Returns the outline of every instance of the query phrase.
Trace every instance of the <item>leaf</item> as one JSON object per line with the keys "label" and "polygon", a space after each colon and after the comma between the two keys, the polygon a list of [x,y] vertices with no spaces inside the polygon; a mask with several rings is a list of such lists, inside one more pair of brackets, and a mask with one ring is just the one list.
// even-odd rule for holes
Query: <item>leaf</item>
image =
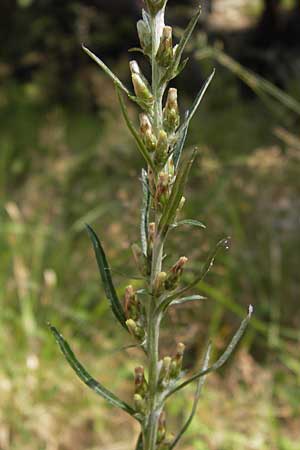
{"label": "leaf", "polygon": [[144,21],[148,27],[150,31],[151,23],[151,17],[144,8],[143,10],[142,8],[142,17]]}
{"label": "leaf", "polygon": [[183,388],[192,382],[208,374],[209,373],[217,370],[224,365],[233,352],[243,335],[251,318],[253,311],[252,305],[250,305],[248,310],[248,314],[246,318],[242,322],[239,328],[233,337],[231,341],[226,349],[219,359],[210,367],[197,373],[181,384],[169,391],[165,398],[167,398]]}
{"label": "leaf", "polygon": [[205,277],[210,270],[214,263],[214,261],[218,252],[221,248],[229,248],[230,238],[228,237],[218,242],[214,250],[211,252],[203,266],[199,275],[189,284],[181,289],[170,296],[172,299],[178,296],[179,295],[181,295],[192,288],[198,285]]}
{"label": "leaf", "polygon": [[179,136],[186,129],[188,129],[189,124],[191,120],[196,112],[208,88],[215,74],[215,69],[214,69],[211,74],[205,82],[203,86],[202,86],[193,103],[191,107],[187,112],[187,114],[186,118],[184,122],[179,129],[178,132]]}
{"label": "leaf", "polygon": [[133,52],[142,53],[144,56],[144,52],[143,49],[142,49],[138,47],[133,47],[129,49],[128,48],[128,52],[133,53]]}
{"label": "leaf", "polygon": [[[200,378],[199,378],[196,389],[194,397],[194,400],[191,413],[180,431],[174,440],[168,450],[172,450],[177,444],[190,425],[195,415],[200,397],[202,390],[206,377],[204,376]],[[207,370],[209,362],[210,355],[211,349],[211,344],[209,344],[205,354],[203,363],[202,370],[203,371]]]}
{"label": "leaf", "polygon": [[205,229],[206,227],[202,222],[195,220],[191,219],[187,219],[178,222],[174,224],[172,228],[176,228],[183,225],[188,225],[203,228]]}
{"label": "leaf", "polygon": [[148,178],[147,173],[143,168],[141,177],[143,193],[143,198],[141,212],[141,222],[140,226],[141,226],[140,230],[141,238],[142,249],[145,256],[147,256],[148,236],[149,219],[150,199],[150,192],[148,182]]}
{"label": "leaf", "polygon": [[185,143],[190,122],[198,108],[215,74],[215,69],[212,73],[202,87],[196,97],[194,102],[189,110],[185,114],[185,119],[183,123],[180,127],[177,132],[177,141],[174,150],[173,159],[175,168],[177,168],[183,149]]}
{"label": "leaf", "polygon": [[177,210],[182,197],[185,186],[190,170],[195,159],[197,153],[197,149],[195,149],[192,154],[190,158],[186,159],[181,166],[178,171],[171,193],[170,197],[166,206],[163,212],[158,228],[158,232],[162,234],[164,238],[169,228],[173,223],[175,219]]}
{"label": "leaf", "polygon": [[[187,135],[188,129],[188,127],[182,127],[184,128],[178,130],[178,135],[176,144],[173,153],[173,160],[175,168],[177,169],[181,156],[183,150]],[[185,120],[187,119],[188,115],[188,110],[185,114]]]}
{"label": "leaf", "polygon": [[206,298],[206,297],[199,295],[195,294],[197,295],[193,295],[185,297],[171,301],[170,306],[183,304],[192,301],[205,300]]}
{"label": "leaf", "polygon": [[188,62],[188,58],[181,62],[181,59],[186,46],[195,28],[200,16],[201,12],[201,6],[199,5],[197,10],[195,14],[191,19],[187,27],[184,31],[179,43],[174,49],[174,58],[172,63],[170,67],[168,68],[160,81],[160,85],[163,86],[178,75],[184,68]]}
{"label": "leaf", "polygon": [[100,274],[104,288],[106,296],[110,304],[112,310],[115,316],[122,326],[127,330],[126,321],[126,317],[123,309],[116,292],[114,286],[111,275],[111,270],[107,261],[105,253],[99,239],[94,231],[90,225],[86,225],[87,231],[92,242]]}
{"label": "leaf", "polygon": [[166,309],[172,302],[177,300],[179,296],[183,294],[200,283],[205,277],[214,263],[214,260],[220,248],[224,247],[228,248],[230,240],[227,238],[218,242],[214,250],[211,252],[203,266],[199,275],[191,283],[184,287],[172,293],[163,299],[161,303],[156,307],[156,312],[162,312],[166,310]]}
{"label": "leaf", "polygon": [[199,295],[193,295],[185,297],[179,298],[175,298],[177,297],[176,292],[174,295],[164,298],[158,305],[155,310],[154,314],[157,315],[162,314],[160,313],[165,313],[168,307],[171,306],[183,304],[192,301],[204,300],[207,298]]}
{"label": "leaf", "polygon": [[135,450],[143,450],[143,436],[141,432],[140,435],[139,435]]}
{"label": "leaf", "polygon": [[189,57],[186,58],[181,62],[180,63],[176,70],[175,71],[173,77],[174,78],[180,75],[180,74],[185,68],[189,60]]}
{"label": "leaf", "polygon": [[150,167],[155,173],[155,168],[152,160],[143,142],[138,133],[131,122],[127,112],[126,106],[123,99],[118,86],[116,84],[116,88],[117,94],[120,104],[123,116],[128,128],[132,135],[142,156]]}
{"label": "leaf", "polygon": [[190,110],[186,111],[185,115],[185,119],[183,123],[177,132],[177,141],[173,153],[173,159],[175,168],[177,168],[178,164],[180,160],[183,149],[185,143],[190,122],[200,104],[203,97],[215,73],[215,69],[210,76],[206,81],[199,92]]}
{"label": "leaf", "polygon": [[128,413],[130,415],[136,418],[136,412],[133,408],[123,401],[117,397],[100,383],[91,376],[77,359],[72,350],[67,342],[54,326],[49,323],[49,327],[55,338],[61,350],[69,364],[75,372],[80,379],[91,389],[106,400],[112,405],[121,409]]}
{"label": "leaf", "polygon": [[86,47],[82,45],[83,50],[98,64],[101,68],[111,79],[118,87],[120,89],[124,91],[130,99],[136,101],[135,97],[130,92],[117,76],[108,68],[104,62]]}
{"label": "leaf", "polygon": [[177,47],[175,54],[174,68],[177,69],[177,68],[180,63],[181,58],[185,48],[196,26],[198,21],[201,14],[201,6],[199,5],[197,10],[196,12],[190,21],[187,27],[184,32],[182,37]]}

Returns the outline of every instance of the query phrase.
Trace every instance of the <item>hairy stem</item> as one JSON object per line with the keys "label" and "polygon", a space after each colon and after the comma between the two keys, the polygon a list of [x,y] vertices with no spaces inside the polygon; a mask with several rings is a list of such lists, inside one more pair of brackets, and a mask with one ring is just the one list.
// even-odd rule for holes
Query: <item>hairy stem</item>
{"label": "hairy stem", "polygon": [[[157,299],[155,298],[154,291],[155,280],[157,275],[161,270],[162,265],[163,245],[163,241],[157,232],[156,234],[153,246],[153,250],[150,281],[151,296],[149,300],[147,315],[148,354],[148,378],[149,390],[148,413],[144,438],[144,450],[156,450],[158,422],[160,411],[157,388],[159,372],[158,370],[159,352],[159,334],[160,318],[154,313]],[[152,18],[152,56],[151,60],[152,66],[152,91],[154,99],[153,116],[153,128],[157,136],[162,126],[162,101],[163,91],[159,84],[159,68],[156,62],[156,54],[160,42],[160,38],[164,24],[164,9]],[[156,230],[158,229],[158,225],[160,218],[160,212],[154,211],[155,216]]]}

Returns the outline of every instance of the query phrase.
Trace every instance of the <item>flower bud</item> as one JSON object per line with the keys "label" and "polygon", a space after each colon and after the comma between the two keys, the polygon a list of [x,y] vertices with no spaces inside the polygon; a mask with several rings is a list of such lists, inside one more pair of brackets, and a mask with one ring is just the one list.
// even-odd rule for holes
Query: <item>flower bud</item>
{"label": "flower bud", "polygon": [[147,262],[146,258],[138,244],[132,244],[131,248],[136,265],[138,269],[143,276],[147,275]]}
{"label": "flower bud", "polygon": [[141,366],[135,368],[135,376],[134,380],[135,386],[135,393],[140,395],[141,397],[145,397],[145,395],[148,389],[147,383],[144,376],[144,368]]}
{"label": "flower bud", "polygon": [[131,318],[134,320],[138,320],[140,315],[140,310],[138,301],[136,293],[134,291],[133,287],[130,285],[126,287],[125,293],[124,306],[125,314],[127,318]]}
{"label": "flower bud", "polygon": [[141,72],[139,66],[137,62],[133,60],[133,61],[130,62],[130,68],[133,86],[134,86],[134,90],[137,97],[144,101],[148,103],[152,103],[153,99],[153,96],[151,92],[150,87],[146,79]]}
{"label": "flower bud", "polygon": [[148,151],[152,152],[156,150],[157,140],[152,130],[152,126],[148,116],[144,113],[143,113],[139,115],[140,119],[140,129],[143,140]]}
{"label": "flower bud", "polygon": [[158,444],[162,442],[165,437],[166,433],[166,416],[165,411],[162,411],[159,417],[158,421],[158,425],[157,442]]}
{"label": "flower bud", "polygon": [[158,382],[161,387],[164,388],[167,386],[170,378],[170,369],[172,360],[171,357],[168,356],[163,358],[161,369],[159,375],[159,380]]}
{"label": "flower bud", "polygon": [[182,343],[178,343],[177,346],[176,353],[172,360],[170,371],[170,376],[173,378],[177,378],[179,375],[181,371],[182,367],[183,356],[185,348],[185,345]]}
{"label": "flower bud", "polygon": [[171,445],[173,444],[174,440],[174,435],[172,433],[168,433],[163,441],[157,448],[157,450],[169,450]]}
{"label": "flower bud", "polygon": [[167,290],[171,290],[175,288],[183,271],[184,266],[188,260],[189,259],[183,256],[179,258],[179,259],[175,264],[170,270],[168,273],[167,278],[165,285]]}
{"label": "flower bud", "polygon": [[163,293],[165,289],[165,283],[167,276],[168,275],[164,272],[159,272],[156,276],[154,283],[154,295],[158,296],[162,294],[160,293]]}
{"label": "flower bud", "polygon": [[156,15],[165,5],[166,4],[166,0],[145,0],[149,11],[152,15]]}
{"label": "flower bud", "polygon": [[157,185],[155,196],[155,199],[158,205],[163,206],[164,206],[168,199],[169,195],[169,177],[168,173],[162,171],[159,175]]}
{"label": "flower bud", "polygon": [[168,161],[168,167],[169,179],[172,180],[174,179],[175,174],[175,170],[173,158],[169,158]]}
{"label": "flower bud", "polygon": [[137,30],[140,42],[141,47],[145,54],[151,54],[152,41],[151,37],[151,33],[149,28],[146,23],[142,20],[137,21]]}
{"label": "flower bud", "polygon": [[136,411],[142,414],[144,414],[146,411],[146,403],[144,399],[138,394],[134,394],[134,404]]}
{"label": "flower bud", "polygon": [[177,209],[177,214],[181,211],[184,206],[184,205],[186,201],[186,199],[183,195],[180,201],[179,205]]}
{"label": "flower bud", "polygon": [[171,63],[173,59],[173,46],[172,31],[172,27],[166,25],[163,29],[159,47],[156,55],[156,59],[159,65],[163,67],[168,67]]}
{"label": "flower bud", "polygon": [[126,321],[126,325],[131,334],[135,337],[140,340],[144,339],[145,335],[145,333],[143,329],[137,325],[137,324],[133,319],[129,319]]}
{"label": "flower bud", "polygon": [[156,149],[154,161],[157,166],[162,167],[166,162],[166,160],[168,156],[168,138],[167,133],[163,130],[162,129],[159,133]]}
{"label": "flower bud", "polygon": [[156,227],[155,222],[150,222],[148,226],[148,245],[150,248],[151,249],[153,248],[153,244],[155,236],[156,231]]}
{"label": "flower bud", "polygon": [[163,111],[164,128],[170,133],[174,133],[178,127],[180,123],[180,118],[178,106],[177,95],[177,89],[174,88],[170,88],[169,90],[167,99],[165,107]]}
{"label": "flower bud", "polygon": [[154,173],[151,167],[149,165],[148,168],[148,179],[150,192],[153,197],[155,195],[156,185],[156,178]]}

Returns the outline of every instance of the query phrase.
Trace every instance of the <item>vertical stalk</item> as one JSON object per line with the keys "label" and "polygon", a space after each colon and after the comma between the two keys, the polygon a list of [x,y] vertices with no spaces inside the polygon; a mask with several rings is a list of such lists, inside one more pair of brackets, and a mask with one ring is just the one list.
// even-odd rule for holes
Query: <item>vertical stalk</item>
{"label": "vertical stalk", "polygon": [[[159,349],[159,334],[160,318],[154,315],[155,306],[157,300],[154,294],[154,285],[157,274],[161,271],[163,250],[163,241],[156,230],[153,247],[150,282],[151,295],[149,299],[147,314],[148,357],[148,383],[149,387],[148,414],[145,431],[144,450],[155,450],[157,439],[158,421],[160,413],[160,407],[157,396]],[[159,45],[164,23],[164,9],[153,16],[151,21],[152,41],[152,56],[151,60],[152,68],[152,91],[154,99],[153,114],[153,129],[157,136],[162,126],[162,101],[163,91],[159,85],[159,69],[156,60],[156,55]],[[155,222],[157,231],[160,217],[160,213],[155,210]]]}

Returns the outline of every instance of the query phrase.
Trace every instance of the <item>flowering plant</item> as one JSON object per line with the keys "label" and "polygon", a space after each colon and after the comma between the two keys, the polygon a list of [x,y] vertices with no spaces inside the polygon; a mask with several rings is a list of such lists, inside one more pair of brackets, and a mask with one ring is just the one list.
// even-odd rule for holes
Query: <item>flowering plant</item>
{"label": "flowering plant", "polygon": [[[144,288],[137,291],[130,285],[126,287],[123,305],[115,289],[110,268],[101,243],[93,229],[86,226],[93,245],[105,293],[115,317],[124,330],[132,335],[145,354],[147,363],[146,371],[143,366],[136,367],[134,377],[134,392],[132,405],[127,404],[91,376],[77,359],[68,344],[56,328],[49,325],[68,362],[84,383],[114,406],[122,409],[140,423],[141,430],[135,450],[170,450],[175,447],[193,419],[203,383],[207,374],[220,368],[230,356],[244,332],[252,314],[252,306],[225,351],[214,364],[209,366],[210,344],[206,350],[202,368],[188,378],[182,370],[185,345],[178,343],[173,355],[159,359],[159,337],[161,320],[171,306],[193,301],[202,301],[203,297],[197,294],[188,294],[191,288],[197,287],[209,270],[219,249],[228,246],[228,239],[224,239],[218,243],[199,273],[190,284],[182,286],[181,277],[188,259],[182,255],[171,268],[164,268],[164,246],[170,230],[183,225],[205,227],[201,222],[194,220],[178,221],[178,215],[185,203],[184,190],[191,167],[197,155],[197,149],[185,157],[182,156],[189,125],[215,73],[213,72],[200,90],[194,102],[182,119],[179,111],[177,90],[171,86],[166,94],[167,86],[185,67],[188,59],[183,59],[183,53],[200,16],[200,7],[195,13],[177,45],[173,46],[173,32],[171,27],[165,25],[165,11],[167,0],[145,0],[145,8],[142,12],[142,19],[138,21],[137,28],[140,44],[139,50],[149,60],[152,71],[151,84],[145,77],[136,61],[129,62],[134,93],[130,91],[101,60],[85,47],[82,48],[106,73],[114,83],[124,119],[146,164],[141,176],[143,197],[140,228],[141,244],[132,245],[133,257],[144,281]],[[196,385],[194,401],[191,413],[177,434],[170,433],[166,426],[165,402],[175,393],[194,381]],[[124,94],[141,108],[139,131],[130,120],[124,99]]]}

